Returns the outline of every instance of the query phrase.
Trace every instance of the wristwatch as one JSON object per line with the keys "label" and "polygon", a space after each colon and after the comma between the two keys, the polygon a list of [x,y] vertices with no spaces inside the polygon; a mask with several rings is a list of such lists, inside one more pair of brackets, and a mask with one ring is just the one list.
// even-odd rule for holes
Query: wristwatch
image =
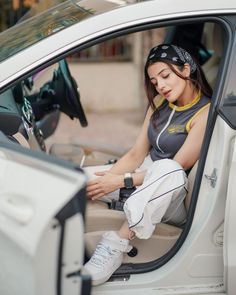
{"label": "wristwatch", "polygon": [[124,180],[125,188],[132,188],[134,187],[133,180],[131,173],[125,173],[124,176]]}

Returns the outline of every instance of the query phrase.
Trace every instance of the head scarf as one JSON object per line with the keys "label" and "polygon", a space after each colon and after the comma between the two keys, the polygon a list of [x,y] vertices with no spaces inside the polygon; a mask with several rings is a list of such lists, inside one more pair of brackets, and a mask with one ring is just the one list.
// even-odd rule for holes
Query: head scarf
{"label": "head scarf", "polygon": [[185,65],[183,64],[188,63],[190,67],[190,72],[193,73],[197,70],[197,65],[194,61],[190,54],[184,49],[175,45],[166,44],[162,44],[152,48],[149,53],[147,60],[147,62],[151,61],[155,62],[159,61],[163,61],[167,60],[174,64],[181,65]]}

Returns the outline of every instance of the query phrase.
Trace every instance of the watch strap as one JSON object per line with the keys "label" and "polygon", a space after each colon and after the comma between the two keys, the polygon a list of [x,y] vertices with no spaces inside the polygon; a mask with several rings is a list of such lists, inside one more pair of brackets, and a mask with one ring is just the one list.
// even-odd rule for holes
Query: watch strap
{"label": "watch strap", "polygon": [[132,188],[134,187],[132,175],[131,173],[125,173],[124,176],[124,184],[126,188]]}

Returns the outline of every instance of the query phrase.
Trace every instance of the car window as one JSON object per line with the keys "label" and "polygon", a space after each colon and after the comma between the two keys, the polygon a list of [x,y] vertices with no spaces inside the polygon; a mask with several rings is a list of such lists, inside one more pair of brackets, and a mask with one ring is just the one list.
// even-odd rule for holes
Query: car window
{"label": "car window", "polygon": [[60,31],[65,28],[72,25],[82,19],[89,16],[91,14],[87,11],[85,11],[78,6],[73,3],[71,5],[70,1],[63,4],[58,8],[54,8],[46,12],[19,24],[3,32],[0,36],[1,49],[0,56],[0,62],[7,58],[26,48],[39,41],[55,33]]}
{"label": "car window", "polygon": [[[173,42],[184,47],[193,54],[202,66],[211,85],[215,86],[222,49],[219,45],[220,37],[220,27],[216,23],[210,22],[204,23],[195,23],[185,27],[175,26],[170,26],[144,31],[110,39],[87,48],[67,57],[67,61],[70,71],[78,86],[80,95],[80,99],[88,119],[88,126],[85,128],[81,127],[77,119],[71,121],[68,115],[62,113],[57,131],[50,137],[46,141],[49,149],[56,144],[67,144],[72,142],[78,145],[83,144],[87,145],[90,144],[106,150],[111,150],[106,161],[114,158],[112,151],[117,155],[120,155],[134,144],[147,109],[147,102],[145,96],[144,86],[143,67],[149,48],[163,42]],[[40,90],[43,84],[51,80],[58,66],[57,63],[34,76],[34,88]],[[185,32],[180,39],[179,34],[184,28]],[[192,34],[193,29],[198,32],[198,36]],[[137,51],[141,43],[142,45],[141,51]],[[97,156],[101,156],[101,152],[97,152]],[[105,144],[110,147],[105,149]],[[65,130],[70,130],[71,132],[65,132]],[[43,93],[47,93],[46,88]]]}
{"label": "car window", "polygon": [[[183,47],[194,55],[201,65],[211,86],[214,87],[217,79],[219,65],[222,53],[222,39],[223,31],[218,23],[208,22],[197,22],[192,24],[169,26],[152,29],[113,38],[76,52],[66,58],[72,77],[79,89],[79,98],[87,116],[93,116],[96,121],[95,125],[90,123],[86,129],[80,127],[76,118],[80,118],[74,113],[69,111],[69,106],[65,104],[66,93],[59,86],[60,82],[56,83],[58,72],[58,63],[17,84],[12,90],[18,105],[22,104],[24,95],[32,103],[35,109],[37,121],[54,108],[65,108],[66,112],[62,111],[62,119],[69,125],[68,130],[75,130],[72,136],[65,132],[61,132],[59,137],[55,134],[47,140],[50,147],[53,143],[67,143],[73,138],[79,138],[81,142],[93,139],[87,132],[92,132],[99,126],[98,122],[101,121],[100,129],[94,135],[98,138],[92,140],[101,145],[107,141],[121,153],[131,147],[135,140],[140,126],[144,117],[147,106],[147,102],[145,98],[143,70],[144,63],[150,47],[163,42],[172,42]],[[117,129],[113,134],[109,123],[103,124],[106,117],[116,120]],[[56,92],[61,94],[56,97],[52,96],[53,86],[57,88]],[[124,135],[123,128],[126,135],[125,140],[119,139]],[[46,109],[41,112],[40,107],[44,107]],[[52,133],[45,130],[47,136]],[[194,29],[198,34],[191,34]],[[70,117],[76,119],[71,122]],[[24,89],[22,92],[22,84]]]}
{"label": "car window", "polygon": [[[233,52],[229,66],[231,74],[230,77],[232,78],[228,80],[227,86],[224,93],[224,98],[221,103],[220,106],[220,111],[224,118],[225,118],[232,128],[236,129],[236,119],[235,115],[236,105],[236,94],[235,79],[232,77],[235,77],[236,73],[235,68],[236,70],[236,57],[235,50],[233,50]],[[234,41],[234,46],[235,48],[236,44]]]}
{"label": "car window", "polygon": [[[70,0],[48,9],[48,7],[42,4],[32,9],[22,18],[20,23],[7,30],[0,34],[0,42],[1,46],[0,57],[0,62],[28,47],[64,29],[89,17],[94,14],[102,13],[115,7],[127,3],[124,1],[114,1],[110,0],[105,2],[98,2],[90,0],[85,0],[79,1]],[[55,3],[51,4],[55,6]]]}

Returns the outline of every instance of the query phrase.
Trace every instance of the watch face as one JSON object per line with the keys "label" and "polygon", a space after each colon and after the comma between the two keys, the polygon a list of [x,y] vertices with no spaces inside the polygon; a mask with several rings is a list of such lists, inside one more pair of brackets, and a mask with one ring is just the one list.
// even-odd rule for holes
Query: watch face
{"label": "watch face", "polygon": [[133,181],[132,177],[128,177],[124,179],[125,187],[128,188],[133,188]]}

